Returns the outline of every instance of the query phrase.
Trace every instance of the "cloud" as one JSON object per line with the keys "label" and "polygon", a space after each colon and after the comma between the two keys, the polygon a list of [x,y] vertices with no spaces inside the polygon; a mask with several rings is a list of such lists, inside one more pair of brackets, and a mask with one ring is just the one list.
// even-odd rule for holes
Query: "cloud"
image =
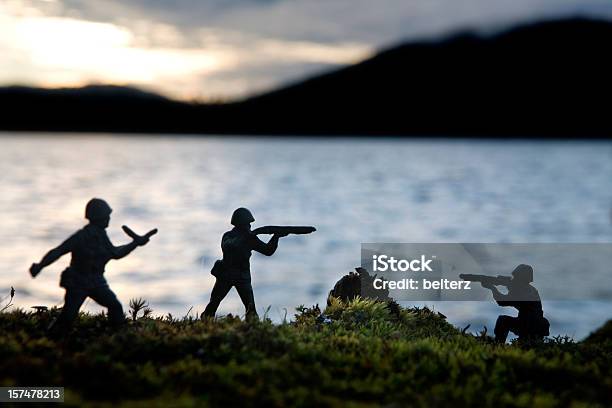
{"label": "cloud", "polygon": [[129,0],[22,0],[7,0],[0,4],[0,53],[2,60],[0,83],[24,83],[49,86],[78,85],[89,82],[133,83],[180,98],[237,97],[289,82],[318,71],[352,63],[371,55],[377,49],[407,39],[435,36],[465,27],[489,29],[520,20],[575,13],[596,13],[611,16],[612,4],[601,0],[250,0]]}
{"label": "cloud", "polygon": [[536,18],[561,14],[594,12],[612,14],[612,4],[605,0],[376,0],[181,0],[177,1],[157,0],[107,0],[94,2],[87,0],[62,0],[66,13],[77,13],[81,18],[120,23],[148,20],[170,25],[183,32],[189,42],[188,34],[199,29],[218,29],[237,32],[258,37],[268,37],[290,41],[326,42],[360,42],[380,46],[416,35],[428,35],[461,27],[489,25],[512,22],[519,19]]}
{"label": "cloud", "polygon": [[45,86],[83,85],[91,82],[106,83],[139,84],[147,87],[159,89],[176,96],[189,97],[185,89],[175,88],[172,82],[188,79],[194,80],[217,70],[228,68],[236,64],[231,55],[227,55],[221,50],[211,50],[204,52],[198,49],[190,49],[166,47],[134,47],[134,35],[129,29],[109,23],[92,22],[68,17],[47,17],[28,13],[16,17],[0,13],[0,46],[4,58],[2,75],[5,82],[24,83]]}

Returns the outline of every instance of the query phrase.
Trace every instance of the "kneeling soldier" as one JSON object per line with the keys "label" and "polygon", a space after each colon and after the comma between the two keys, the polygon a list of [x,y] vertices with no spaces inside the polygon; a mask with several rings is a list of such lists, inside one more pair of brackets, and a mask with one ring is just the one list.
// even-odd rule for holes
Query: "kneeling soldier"
{"label": "kneeling soldier", "polygon": [[549,322],[543,315],[542,305],[539,294],[536,288],[531,285],[533,281],[533,268],[529,265],[521,264],[516,267],[512,273],[512,279],[508,282],[499,284],[508,288],[508,294],[501,294],[496,287],[497,282],[483,282],[482,286],[491,290],[494,298],[499,306],[506,307],[515,307],[518,311],[518,317],[514,317],[505,315],[500,315],[497,320],[494,331],[496,341],[500,343],[505,343],[509,332],[513,332],[522,340],[541,341],[544,337],[549,335]]}

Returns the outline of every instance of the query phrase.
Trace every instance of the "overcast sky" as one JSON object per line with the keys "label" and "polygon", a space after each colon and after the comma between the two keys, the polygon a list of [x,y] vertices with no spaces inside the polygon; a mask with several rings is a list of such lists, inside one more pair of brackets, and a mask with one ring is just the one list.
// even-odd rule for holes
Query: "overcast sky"
{"label": "overcast sky", "polygon": [[249,0],[0,0],[0,85],[18,84],[51,87],[84,85],[90,83],[132,84],[177,98],[190,99],[235,98],[269,89],[313,74],[364,59],[379,49],[407,40],[426,37],[438,37],[459,29],[493,30],[522,21],[580,14],[610,18],[612,14],[612,0]]}

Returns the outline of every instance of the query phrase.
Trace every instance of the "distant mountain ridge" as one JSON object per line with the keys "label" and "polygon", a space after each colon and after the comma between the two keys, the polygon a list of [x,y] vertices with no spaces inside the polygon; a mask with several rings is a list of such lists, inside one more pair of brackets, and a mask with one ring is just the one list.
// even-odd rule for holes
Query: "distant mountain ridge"
{"label": "distant mountain ridge", "polygon": [[165,100],[169,99],[155,93],[146,91],[141,89],[127,86],[109,85],[86,85],[86,86],[75,88],[66,87],[58,88],[40,88],[25,86],[16,86],[0,87],[0,93],[7,93],[41,95],[45,95],[54,94],[58,96],[99,97],[120,97]]}
{"label": "distant mountain ridge", "polygon": [[0,118],[0,129],[141,132],[346,135],[487,136],[612,137],[612,127],[607,100],[612,90],[612,63],[608,56],[612,38],[612,22],[588,19],[568,19],[523,25],[491,36],[462,33],[438,42],[428,41],[409,43],[384,51],[363,62],[240,102],[210,105],[183,103],[146,93],[115,87],[87,88],[70,91],[62,90],[23,91],[16,88],[0,88],[0,101],[6,114]]}

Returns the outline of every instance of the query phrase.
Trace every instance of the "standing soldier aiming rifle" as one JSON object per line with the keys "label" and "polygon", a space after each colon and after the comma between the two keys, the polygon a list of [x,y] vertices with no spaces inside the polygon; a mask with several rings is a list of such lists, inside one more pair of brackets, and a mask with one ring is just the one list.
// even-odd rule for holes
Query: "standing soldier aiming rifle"
{"label": "standing soldier aiming rifle", "polygon": [[60,286],[66,289],[64,304],[62,311],[52,327],[52,333],[63,333],[67,332],[78,313],[81,306],[87,297],[91,298],[102,306],[107,308],[109,321],[114,326],[118,326],[124,322],[124,316],[122,306],[104,278],[105,265],[112,259],[120,259],[128,255],[136,248],[147,244],[151,236],[157,233],[157,229],[153,229],[143,236],[139,236],[126,226],[122,227],[125,233],[132,238],[132,242],[117,247],[112,244],[106,233],[106,229],[109,225],[112,210],[106,201],[95,197],[86,204],[85,218],[90,221],[85,227],[75,233],[60,245],[47,253],[39,263],[32,264],[30,271],[33,278],[37,276],[43,268],[53,263],[68,252],[72,255],[70,266],[62,272]]}
{"label": "standing soldier aiming rifle", "polygon": [[[210,301],[200,318],[214,318],[220,304],[232,287],[235,287],[246,310],[246,318],[258,318],[255,306],[253,291],[251,283],[250,264],[250,259],[253,250],[269,257],[274,254],[278,246],[279,239],[290,234],[307,234],[315,231],[315,227],[294,227],[268,226],[251,230],[251,223],[256,220],[247,208],[237,208],[231,218],[231,224],[235,227],[223,235],[221,245],[224,259],[216,261],[211,273],[217,278],[212,291]],[[257,237],[258,234],[274,234],[267,244]]]}

